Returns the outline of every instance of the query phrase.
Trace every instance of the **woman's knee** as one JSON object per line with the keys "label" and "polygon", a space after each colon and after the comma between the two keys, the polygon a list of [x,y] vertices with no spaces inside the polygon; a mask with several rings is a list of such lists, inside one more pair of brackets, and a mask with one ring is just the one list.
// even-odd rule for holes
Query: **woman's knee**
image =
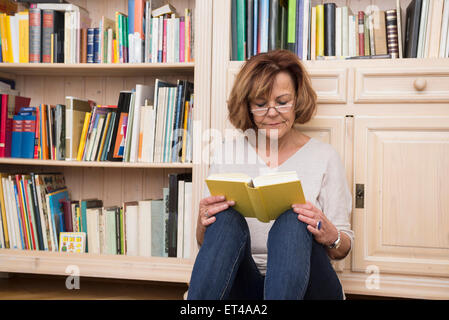
{"label": "woman's knee", "polygon": [[311,234],[310,233],[307,229],[307,224],[303,222],[298,219],[298,214],[293,211],[293,209],[288,209],[279,216],[274,223],[272,229],[274,228],[278,228],[281,230],[288,230],[292,229],[294,230],[298,230],[307,234]]}
{"label": "woman's knee", "polygon": [[216,232],[216,229],[219,229],[231,235],[241,234],[242,232],[246,237],[249,233],[249,229],[246,221],[244,217],[237,211],[231,207],[227,209],[220,212],[215,215],[216,221],[209,226],[206,230],[206,234],[208,231],[212,231]]}

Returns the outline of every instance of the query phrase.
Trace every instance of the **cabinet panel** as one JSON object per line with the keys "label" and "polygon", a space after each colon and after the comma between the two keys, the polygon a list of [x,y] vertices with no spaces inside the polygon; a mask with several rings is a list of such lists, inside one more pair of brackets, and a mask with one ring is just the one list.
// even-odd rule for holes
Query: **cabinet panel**
{"label": "cabinet panel", "polygon": [[355,183],[365,185],[364,208],[356,208],[354,212],[354,229],[356,238],[353,269],[360,271],[373,264],[378,266],[381,272],[443,276],[449,275],[449,188],[449,128],[449,117],[355,117]]}
{"label": "cabinet panel", "polygon": [[449,67],[440,67],[429,67],[423,68],[415,67],[412,69],[406,67],[393,69],[389,68],[359,68],[355,70],[355,103],[397,102],[413,103],[432,102],[449,102]]}

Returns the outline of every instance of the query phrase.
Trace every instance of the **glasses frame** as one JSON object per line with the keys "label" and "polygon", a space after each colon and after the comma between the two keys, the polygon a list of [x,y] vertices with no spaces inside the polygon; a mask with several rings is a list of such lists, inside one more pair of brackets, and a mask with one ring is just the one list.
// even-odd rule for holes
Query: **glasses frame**
{"label": "glasses frame", "polygon": [[[294,104],[292,103],[288,103],[290,104],[280,105],[270,106],[263,108],[257,107],[259,108],[254,109],[250,108],[250,112],[254,115],[259,116],[266,116],[268,113],[270,108],[274,108],[279,114],[283,114],[289,112],[291,108],[292,108]],[[286,111],[280,111],[279,108],[285,108]],[[258,113],[262,111],[264,111],[263,115],[262,113],[258,114]]]}

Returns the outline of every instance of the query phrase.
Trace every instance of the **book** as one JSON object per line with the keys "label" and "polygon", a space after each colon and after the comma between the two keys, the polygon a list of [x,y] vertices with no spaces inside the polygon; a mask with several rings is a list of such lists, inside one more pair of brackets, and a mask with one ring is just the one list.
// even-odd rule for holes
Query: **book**
{"label": "book", "polygon": [[[373,27],[374,39],[374,43],[375,49],[374,51],[376,55],[384,54],[388,54],[387,47],[387,40],[386,17],[386,12],[382,10],[378,11],[374,11],[373,15],[374,23]],[[397,47],[397,28],[396,31],[396,40],[395,44],[390,45],[392,49],[394,45]],[[393,9],[392,17],[396,20],[396,13]],[[391,37],[394,33],[394,30],[390,33]]]}
{"label": "book", "polygon": [[165,218],[165,212],[164,203],[163,199],[151,200],[151,256],[161,257],[165,256],[165,231],[166,227]]}
{"label": "book", "polygon": [[252,178],[243,173],[231,173],[213,174],[207,177],[206,183],[212,196],[224,195],[228,201],[232,200],[236,202],[233,208],[248,218],[256,218],[262,222],[268,222],[275,219],[286,210],[290,209],[292,204],[299,203],[305,204],[305,199],[301,183],[295,171],[288,171],[286,172],[278,172]]}
{"label": "book", "polygon": [[65,154],[66,160],[74,160],[77,158],[81,135],[83,130],[86,113],[91,112],[91,102],[88,100],[78,98],[70,96],[66,96],[66,104],[65,133],[66,131],[65,140]]}
{"label": "book", "polygon": [[422,0],[412,0],[408,6],[406,10],[406,24],[405,39],[404,54],[404,58],[416,58],[418,50],[418,42],[420,30],[421,11],[422,5]]}
{"label": "book", "polygon": [[335,3],[325,3],[324,6],[324,56],[335,56],[336,52],[335,43],[335,33],[336,11],[336,7]]}
{"label": "book", "polygon": [[162,15],[175,13],[176,12],[176,8],[172,5],[169,3],[166,4],[153,10],[152,11],[152,16],[154,17],[158,17]]}
{"label": "book", "polygon": [[67,187],[62,189],[46,194],[47,209],[49,213],[50,221],[51,224],[50,231],[51,236],[54,242],[54,247],[57,252],[59,236],[60,232],[65,232],[64,217],[62,206],[62,200],[69,200],[69,197]]}
{"label": "book", "polygon": [[359,47],[358,54],[360,56],[365,56],[365,15],[363,11],[359,11],[358,14],[358,49]]}
{"label": "book", "polygon": [[59,251],[61,252],[84,253],[85,251],[86,237],[86,233],[84,232],[61,232],[60,234],[60,238],[59,242],[60,244]]}
{"label": "book", "polygon": [[[386,26],[387,46],[387,50],[389,54],[391,54],[392,58],[399,58],[399,44],[398,35],[397,16],[396,9],[391,9],[393,10],[389,10],[385,11]],[[378,53],[377,50],[376,53]]]}

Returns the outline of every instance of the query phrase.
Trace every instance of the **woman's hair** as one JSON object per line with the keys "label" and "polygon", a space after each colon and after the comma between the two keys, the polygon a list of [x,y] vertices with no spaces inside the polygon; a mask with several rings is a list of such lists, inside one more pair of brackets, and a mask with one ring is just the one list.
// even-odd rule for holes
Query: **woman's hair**
{"label": "woman's hair", "polygon": [[247,61],[237,75],[234,82],[233,87],[228,100],[229,119],[235,128],[244,131],[251,129],[257,130],[249,105],[249,103],[257,98],[262,98],[269,99],[274,83],[276,77],[279,73],[284,72],[288,73],[292,79],[295,90],[294,106],[295,114],[295,119],[294,123],[304,124],[310,120],[316,111],[316,93],[312,88],[309,76],[298,57],[290,51],[286,50],[276,50],[254,56]]}

